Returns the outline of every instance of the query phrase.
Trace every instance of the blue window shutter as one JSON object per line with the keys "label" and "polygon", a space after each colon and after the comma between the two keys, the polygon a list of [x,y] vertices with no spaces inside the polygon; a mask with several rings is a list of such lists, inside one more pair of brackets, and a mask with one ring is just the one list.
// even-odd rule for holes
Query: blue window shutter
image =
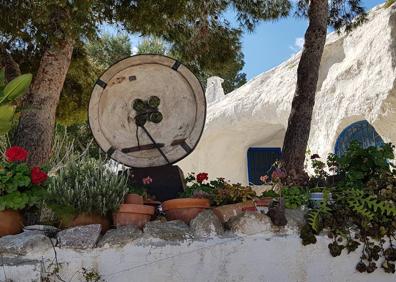
{"label": "blue window shutter", "polygon": [[270,176],[271,168],[274,163],[281,158],[281,148],[264,148],[250,147],[247,152],[248,174],[249,184],[261,185],[260,176],[266,175],[266,174]]}
{"label": "blue window shutter", "polygon": [[384,145],[384,142],[380,135],[377,133],[373,126],[369,124],[366,120],[362,120],[354,123],[345,128],[341,133],[337,139],[334,150],[336,155],[341,156],[345,154],[348,149],[351,142],[355,140],[361,144],[363,148],[367,148],[371,146],[376,147],[380,147]]}

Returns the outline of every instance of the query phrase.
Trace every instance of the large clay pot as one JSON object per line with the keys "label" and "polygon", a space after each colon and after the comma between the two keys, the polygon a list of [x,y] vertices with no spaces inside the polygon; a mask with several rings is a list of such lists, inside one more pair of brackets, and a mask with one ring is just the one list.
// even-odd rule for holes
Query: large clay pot
{"label": "large clay pot", "polygon": [[11,210],[5,210],[0,212],[0,237],[8,235],[13,235],[17,234],[21,232],[23,227],[23,218],[19,211]]}
{"label": "large clay pot", "polygon": [[155,207],[146,205],[128,204],[121,204],[118,212],[113,214],[113,219],[114,223],[117,227],[125,225],[134,225],[142,229],[146,223],[150,220],[155,211]]}
{"label": "large clay pot", "polygon": [[182,198],[180,199],[174,199],[163,202],[162,207],[168,220],[182,220],[187,224],[201,212],[205,209],[210,208],[210,203],[208,199],[188,198]]}
{"label": "large clay pot", "polygon": [[144,201],[142,196],[137,194],[127,194],[125,197],[125,204],[132,204],[143,205]]}
{"label": "large clay pot", "polygon": [[243,211],[248,210],[252,210],[256,209],[255,205],[253,201],[248,201],[240,203],[239,203],[220,206],[213,209],[213,211],[218,217],[222,223],[229,221],[229,219],[242,213]]}
{"label": "large clay pot", "polygon": [[69,223],[67,227],[71,227],[88,225],[93,224],[100,224],[102,229],[101,233],[105,233],[109,228],[110,230],[111,223],[109,218],[105,216],[94,214],[82,213],[73,218],[73,220]]}

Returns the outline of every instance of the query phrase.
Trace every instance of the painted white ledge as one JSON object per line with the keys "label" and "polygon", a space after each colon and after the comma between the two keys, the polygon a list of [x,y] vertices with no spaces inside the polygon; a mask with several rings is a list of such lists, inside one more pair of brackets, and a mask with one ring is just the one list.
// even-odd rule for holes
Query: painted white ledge
{"label": "painted white ledge", "polygon": [[[382,269],[377,269],[373,274],[362,274],[355,271],[355,266],[359,259],[360,250],[348,255],[343,251],[341,256],[334,258],[330,255],[327,245],[331,241],[324,237],[318,237],[318,241],[315,245],[303,246],[297,234],[292,234],[281,236],[258,235],[239,237],[235,236],[198,241],[170,242],[149,240],[142,238],[121,248],[99,248],[83,251],[56,248],[59,262],[62,266],[59,274],[65,281],[83,281],[80,271],[82,267],[95,270],[106,281],[124,282],[137,281],[141,282],[172,281],[176,282],[193,281],[244,281],[248,282],[255,281],[298,282],[302,281],[315,282],[339,282],[344,281],[369,282],[373,281],[392,282],[396,281],[396,275],[384,273]],[[41,264],[36,261],[44,260],[46,264],[55,257],[52,249],[44,252],[37,250],[23,257],[19,256],[16,260],[33,260],[30,264],[26,261],[24,265],[14,266],[6,265],[0,272],[0,281],[5,281],[4,272],[9,280],[22,282],[29,281],[39,281]]]}

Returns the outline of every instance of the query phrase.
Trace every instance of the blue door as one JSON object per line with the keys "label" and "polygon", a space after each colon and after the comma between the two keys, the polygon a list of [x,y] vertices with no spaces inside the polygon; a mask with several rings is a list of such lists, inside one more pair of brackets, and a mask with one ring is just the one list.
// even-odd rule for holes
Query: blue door
{"label": "blue door", "polygon": [[250,184],[261,185],[260,176],[266,175],[270,176],[272,166],[275,162],[281,158],[281,148],[264,148],[250,147],[247,152],[248,172],[248,178]]}

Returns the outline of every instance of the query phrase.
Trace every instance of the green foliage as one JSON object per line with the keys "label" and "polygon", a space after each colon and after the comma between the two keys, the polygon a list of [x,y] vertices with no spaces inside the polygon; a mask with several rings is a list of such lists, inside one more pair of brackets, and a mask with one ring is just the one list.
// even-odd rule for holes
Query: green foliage
{"label": "green foliage", "polygon": [[83,157],[77,161],[69,163],[64,168],[60,170],[59,174],[51,179],[48,189],[48,196],[47,203],[61,218],[66,214],[73,214],[88,213],[105,215],[117,210],[128,190],[127,180],[126,176],[114,174],[104,161],[91,159],[87,157]]}
{"label": "green foliage", "polygon": [[384,6],[386,8],[388,8],[393,5],[396,1],[396,0],[387,0]]}
{"label": "green foliage", "polygon": [[270,191],[266,191],[262,193],[260,197],[267,197],[278,198],[280,195],[274,191],[272,190],[268,190]]}
{"label": "green foliage", "polygon": [[307,204],[307,203],[309,199],[309,194],[307,190],[301,187],[297,186],[290,186],[292,187],[287,187],[283,188],[281,192],[283,197],[285,201],[285,207],[291,209],[295,209]]}
{"label": "green foliage", "polygon": [[[359,245],[363,247],[360,261],[356,267],[358,271],[371,273],[378,267],[377,262],[381,258],[383,259],[381,265],[385,272],[394,273],[396,256],[392,257],[385,255],[385,245],[388,240],[389,249],[388,253],[396,252],[392,239],[396,231],[396,172],[392,164],[394,147],[389,143],[380,148],[371,147],[364,149],[357,142],[353,142],[344,156],[340,157],[330,155],[326,164],[337,174],[338,181],[333,183],[332,192],[332,200],[328,201],[328,188],[324,188],[325,196],[319,207],[310,211],[307,217],[307,221],[300,234],[303,244],[316,243],[312,236],[323,230],[329,230],[329,236],[334,240],[329,246],[330,255],[339,256],[344,248],[349,252],[355,251]],[[322,177],[328,178],[332,176],[323,174]],[[328,179],[322,179],[325,183],[329,183]],[[325,169],[321,164],[321,169]]]}
{"label": "green foliage", "polygon": [[131,56],[131,52],[132,46],[129,38],[127,34],[122,34],[112,35],[105,33],[99,37],[94,40],[89,41],[86,47],[87,52],[88,56],[95,66],[99,69],[103,71],[109,67],[113,64],[127,57]]}
{"label": "green foliage", "polygon": [[187,186],[186,190],[180,194],[180,197],[206,198],[210,199],[212,205],[218,206],[243,202],[253,199],[256,195],[252,188],[248,186],[242,186],[240,183],[234,184],[228,182],[223,178],[218,178],[214,180],[210,180],[199,181],[193,172],[186,177]]}
{"label": "green foliage", "polygon": [[165,42],[161,38],[154,36],[152,37],[147,37],[141,41],[137,47],[137,54],[154,54],[167,55],[169,52]]}
{"label": "green foliage", "polygon": [[6,209],[19,210],[39,204],[43,200],[45,193],[45,189],[41,186],[32,184],[31,179],[31,171],[25,162],[10,162],[4,161],[0,163],[0,212]]}
{"label": "green foliage", "polygon": [[32,78],[32,74],[24,74],[19,76],[7,83],[6,82],[5,73],[5,69],[1,69],[0,72],[0,134],[4,134],[8,133],[12,126],[14,116],[15,112],[15,107],[12,103],[26,92],[30,85]]}
{"label": "green foliage", "polygon": [[323,196],[323,200],[319,203],[319,207],[310,211],[307,218],[308,223],[312,229],[313,230],[317,233],[321,232],[322,217],[330,215],[331,209],[329,206],[329,193],[328,191],[324,191]]}

